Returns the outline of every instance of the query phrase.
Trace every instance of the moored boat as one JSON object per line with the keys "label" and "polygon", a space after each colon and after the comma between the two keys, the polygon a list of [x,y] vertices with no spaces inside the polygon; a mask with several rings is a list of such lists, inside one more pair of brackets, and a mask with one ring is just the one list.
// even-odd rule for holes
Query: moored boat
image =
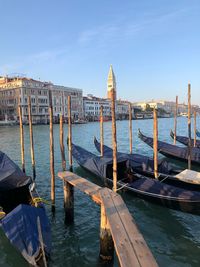
{"label": "moored boat", "polygon": [[[180,143],[185,144],[183,145],[188,146],[189,138],[185,136],[176,136],[176,141],[178,141]],[[196,140],[196,146],[195,146],[196,148],[200,148],[200,140]],[[174,138],[174,133],[171,129],[170,135],[173,140]],[[194,143],[194,139],[191,139],[191,146],[194,147]]]}
{"label": "moored boat", "polygon": [[[196,172],[192,172],[192,178],[190,179],[188,171],[187,173],[183,170],[176,168],[176,166],[170,163],[164,159],[161,160],[158,160],[158,180],[162,182],[167,184],[176,186],[184,189],[200,191],[200,178],[199,176],[194,178],[194,173],[196,174]],[[150,157],[139,154],[131,154],[118,152],[117,155],[122,156],[126,159],[130,161],[130,164],[134,163],[133,165],[133,171],[140,174],[144,175],[147,177],[154,178],[154,160]],[[109,147],[105,145],[103,147],[105,156],[112,156],[112,152],[113,150]],[[96,140],[98,139],[94,138],[94,143],[96,148],[100,153],[100,143]],[[138,166],[134,165],[136,163],[138,163]],[[184,176],[183,174],[184,171]]]}
{"label": "moored boat", "polygon": [[23,173],[20,169],[7,155],[0,151],[0,228],[4,233],[11,243],[21,254],[30,265],[35,266],[45,266],[49,258],[51,249],[51,237],[49,220],[46,214],[45,208],[35,188],[35,184],[32,179],[32,178]]}
{"label": "moored boat", "polygon": [[[162,154],[167,157],[179,160],[185,162],[189,161],[188,160],[188,158],[189,152],[187,147],[178,147],[180,146],[170,144],[166,142],[160,141],[158,141],[158,152]],[[191,162],[194,164],[199,165],[200,163],[200,151],[198,148],[194,147],[192,147],[191,150]],[[145,136],[139,129],[138,137],[144,142],[148,145],[153,148],[153,139],[154,138],[150,137]]]}
{"label": "moored boat", "polygon": [[[166,207],[194,214],[200,215],[200,192],[185,190],[179,188],[174,186],[168,185],[154,179],[148,178],[141,175],[140,176],[132,174],[132,167],[129,162],[130,161],[122,157],[118,156],[117,160],[118,170],[118,181],[117,183],[119,188],[123,188],[133,193],[137,196],[144,199]],[[111,183],[113,182],[112,176],[113,172],[113,164],[112,157],[110,156],[103,157],[97,156],[90,152],[76,145],[72,144],[72,154],[74,158],[80,166],[99,177]]]}

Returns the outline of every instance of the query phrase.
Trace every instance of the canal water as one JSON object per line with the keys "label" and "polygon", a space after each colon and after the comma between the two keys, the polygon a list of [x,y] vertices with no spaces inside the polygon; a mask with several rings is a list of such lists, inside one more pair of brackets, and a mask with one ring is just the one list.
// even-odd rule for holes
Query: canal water
{"label": "canal water", "polygon": [[[123,197],[140,230],[154,255],[159,265],[163,267],[187,267],[191,266],[196,267],[200,267],[200,217],[184,213],[155,205],[126,193],[121,192]],[[73,226],[64,226],[63,197],[62,183],[57,177],[56,182],[56,213],[54,219],[51,214],[50,206],[47,206],[47,212],[51,222],[52,234],[52,255],[51,266],[57,267],[66,266],[79,267],[77,266],[87,267],[104,266],[98,261],[99,245],[99,228],[100,208],[95,204],[85,195],[78,191],[75,191],[75,222]],[[50,182],[49,159],[49,125],[39,125],[33,127],[34,135],[37,182],[37,188],[42,198],[50,201]],[[0,127],[0,150],[6,153],[17,163],[21,166],[20,157],[19,126],[11,126],[9,127]],[[93,136],[99,137],[99,123],[95,122],[81,125],[73,125],[73,142],[97,154],[93,144]],[[0,233],[0,266],[7,267],[24,267],[29,265],[23,259],[10,245],[6,238]],[[139,153],[152,156],[152,149],[140,141],[137,136],[137,131],[139,127],[145,134],[152,136],[153,120],[138,120],[133,122],[133,151]],[[129,148],[128,131],[128,121],[117,121],[118,151],[128,152]],[[169,134],[171,129],[173,129],[173,119],[159,119],[159,139],[172,143]],[[54,125],[54,132],[55,158],[55,172],[61,171],[61,161],[59,143],[59,125]],[[28,126],[25,126],[25,149],[26,169],[28,174],[32,175],[29,142],[29,132]],[[82,169],[74,162],[74,171],[80,175],[89,179],[89,180],[102,185],[101,182]],[[178,118],[178,134],[187,135],[187,122],[186,118]],[[111,122],[104,123],[105,139],[105,144],[111,146]],[[65,125],[65,140],[67,133],[67,125]],[[66,158],[68,156],[65,142]],[[115,266],[117,266],[117,260],[115,260]]]}

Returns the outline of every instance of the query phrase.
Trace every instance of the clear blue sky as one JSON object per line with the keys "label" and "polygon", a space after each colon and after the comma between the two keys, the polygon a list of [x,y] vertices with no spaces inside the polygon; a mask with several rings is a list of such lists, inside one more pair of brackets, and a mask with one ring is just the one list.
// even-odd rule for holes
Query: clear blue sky
{"label": "clear blue sky", "polygon": [[30,77],[48,81],[58,84],[80,88],[84,89],[84,94],[91,93],[98,96],[106,96],[106,82],[110,63],[113,66],[117,81],[118,96],[124,99],[135,101],[155,99],[175,99],[176,93],[182,101],[186,100],[188,80],[192,85],[192,102],[200,105],[200,0],[194,0],[96,0],[0,0],[0,23],[1,27],[0,50],[0,74],[23,73]]}

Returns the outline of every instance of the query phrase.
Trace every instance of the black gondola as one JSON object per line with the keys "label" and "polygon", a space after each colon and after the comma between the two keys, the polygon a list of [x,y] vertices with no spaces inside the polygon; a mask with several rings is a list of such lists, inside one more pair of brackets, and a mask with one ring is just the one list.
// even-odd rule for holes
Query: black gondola
{"label": "black gondola", "polygon": [[[160,160],[158,160],[158,180],[167,184],[176,186],[184,189],[191,190],[195,190],[199,191],[200,189],[200,180],[199,182],[187,179],[181,180],[178,174],[182,172],[184,170],[177,169],[175,166],[164,159]],[[134,166],[133,171],[137,173],[141,174],[147,177],[154,178],[154,161],[152,158],[139,154],[130,154],[118,152],[117,155],[122,156],[126,159],[130,161],[130,165],[132,162],[138,164],[138,166]],[[104,156],[112,156],[112,152],[113,150],[109,147],[105,145],[103,146],[104,152]],[[99,151],[100,153],[100,143],[96,140],[98,139],[94,138],[94,144],[98,152]]]}
{"label": "black gondola", "polygon": [[[117,163],[118,167],[118,185],[120,188],[124,188],[133,193],[139,197],[147,200],[164,206],[170,208],[194,214],[200,215],[200,192],[185,190],[179,188],[174,186],[168,185],[154,179],[148,178],[142,175],[136,176],[131,172],[132,166],[129,161],[122,156],[118,155]],[[72,144],[72,154],[74,158],[80,166],[94,174],[99,177],[112,183],[113,165],[112,157],[108,156],[103,157],[97,156],[90,152],[76,145]]]}
{"label": "black gondola", "polygon": [[[167,157],[179,160],[185,162],[189,161],[188,160],[188,148],[184,147],[179,147],[175,145],[169,144],[165,142],[161,141],[158,141],[158,152],[162,154]],[[191,150],[191,159],[192,163],[198,165],[199,167],[200,161],[200,150],[197,148],[192,147]],[[148,145],[153,148],[153,138],[143,135],[139,129],[138,137]]]}
{"label": "black gondola", "polygon": [[35,188],[35,184],[32,180],[32,178],[23,173],[20,169],[7,155],[0,151],[0,231],[3,231],[10,242],[21,254],[31,266],[44,266],[49,258],[51,249],[51,237],[49,220],[48,220],[44,206],[41,201]]}
{"label": "black gondola", "polygon": [[[185,144],[183,145],[188,146],[188,144],[189,138],[184,136],[176,136],[176,141],[178,141],[180,143]],[[196,140],[196,148],[200,148],[200,140]],[[174,138],[174,133],[171,129],[170,135],[172,138],[173,140]],[[191,139],[191,146],[194,147],[194,139]]]}

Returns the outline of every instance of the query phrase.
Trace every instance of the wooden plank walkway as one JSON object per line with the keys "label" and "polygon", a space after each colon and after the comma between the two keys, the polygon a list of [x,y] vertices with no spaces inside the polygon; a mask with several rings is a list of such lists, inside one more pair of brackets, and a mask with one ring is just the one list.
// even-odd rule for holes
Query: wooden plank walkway
{"label": "wooden plank walkway", "polygon": [[103,188],[99,186],[69,171],[64,171],[66,172],[60,172],[58,173],[58,177],[67,182],[78,189],[82,192],[90,196],[94,202],[95,202],[100,205],[101,203],[100,195],[99,194],[99,190],[100,190]]}
{"label": "wooden plank walkway", "polygon": [[143,266],[148,267],[158,266],[142,235],[141,234],[138,229],[121,196],[115,193],[107,188],[103,188],[100,192],[101,201],[105,208],[107,218],[110,226],[110,230],[112,235],[116,251],[121,267],[139,267]]}
{"label": "wooden plank walkway", "polygon": [[67,182],[78,189],[91,197],[93,201],[100,205],[104,207],[110,230],[119,262],[121,267],[158,267],[158,265],[147,245],[143,237],[139,231],[134,220],[128,210],[121,196],[114,192],[108,188],[103,188],[71,172],[66,171],[64,172],[59,172],[58,177]]}

